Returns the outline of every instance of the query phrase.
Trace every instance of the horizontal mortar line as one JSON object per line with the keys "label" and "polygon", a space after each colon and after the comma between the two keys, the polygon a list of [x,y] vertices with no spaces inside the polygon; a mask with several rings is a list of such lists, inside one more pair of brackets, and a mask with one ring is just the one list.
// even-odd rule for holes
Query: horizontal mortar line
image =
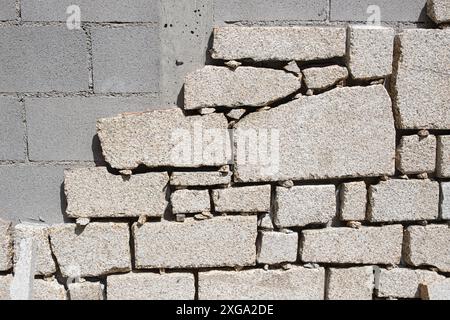
{"label": "horizontal mortar line", "polygon": [[79,97],[140,97],[152,97],[157,98],[161,92],[148,92],[126,93],[118,93],[114,92],[106,93],[96,93],[86,91],[74,92],[21,92],[0,92],[0,96],[14,96],[16,97],[20,95],[26,98],[50,98]]}
{"label": "horizontal mortar line", "polygon": [[[81,21],[81,26],[92,27],[122,27],[143,26],[156,27],[161,24],[158,22],[97,22]],[[63,20],[59,21],[26,21],[20,20],[22,21],[12,20],[0,20],[0,27],[7,26],[37,26],[35,27],[44,26],[66,26],[67,22]]]}
{"label": "horizontal mortar line", "polygon": [[13,166],[17,167],[22,166],[36,167],[43,166],[56,166],[77,165],[83,165],[96,166],[96,163],[93,161],[80,161],[76,160],[58,161],[16,161],[0,160],[0,166],[4,167]]}

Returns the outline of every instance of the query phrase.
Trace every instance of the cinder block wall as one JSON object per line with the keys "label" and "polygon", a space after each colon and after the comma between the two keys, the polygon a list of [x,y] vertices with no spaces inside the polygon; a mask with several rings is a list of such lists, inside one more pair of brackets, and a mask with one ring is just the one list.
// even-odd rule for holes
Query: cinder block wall
{"label": "cinder block wall", "polygon": [[[207,59],[207,50],[213,26],[232,23],[265,25],[340,24],[366,21],[369,15],[366,11],[370,4],[380,6],[382,23],[399,27],[427,23],[424,0],[197,0],[75,0],[0,0],[0,217],[14,222],[40,220],[51,223],[64,221],[65,202],[62,188],[64,168],[94,165],[103,161],[98,141],[95,135],[95,123],[98,118],[114,115],[121,112],[137,111],[174,106],[182,101],[182,85],[185,74],[202,66]],[[67,7],[74,4],[81,8],[82,29],[70,30],[66,27]]]}

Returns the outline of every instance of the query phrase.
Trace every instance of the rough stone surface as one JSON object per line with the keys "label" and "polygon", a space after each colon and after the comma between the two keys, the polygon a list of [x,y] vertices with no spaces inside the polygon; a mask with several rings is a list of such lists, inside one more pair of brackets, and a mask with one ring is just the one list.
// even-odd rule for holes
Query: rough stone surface
{"label": "rough stone surface", "polygon": [[421,298],[424,300],[443,300],[447,301],[450,300],[450,279],[444,279],[446,280],[437,281],[430,284],[426,284],[421,286]]}
{"label": "rough stone surface", "polygon": [[357,182],[343,183],[340,187],[339,195],[340,199],[340,216],[341,220],[346,221],[361,221],[365,220],[366,216],[367,202],[367,187],[364,181]]}
{"label": "rough stone surface", "polygon": [[438,136],[437,141],[437,174],[439,177],[446,178],[450,178],[450,135],[448,136]]}
{"label": "rough stone surface", "polygon": [[[114,168],[121,169],[135,169],[141,164],[151,167],[184,167],[221,166],[227,164],[231,158],[231,150],[227,119],[221,114],[212,114],[204,116],[193,116],[185,117],[181,109],[171,109],[133,114],[123,114],[116,117],[99,120],[97,124],[98,135],[100,139],[105,160]],[[194,145],[194,152],[190,152]]]}
{"label": "rough stone surface", "polygon": [[231,108],[248,107],[260,107],[265,106],[292,94],[299,90],[301,86],[301,80],[294,75],[283,71],[266,68],[240,67],[235,70],[231,70],[225,67],[211,66],[205,66],[205,67],[186,76],[185,83],[185,100],[184,108],[188,110],[215,107],[227,107]]}
{"label": "rough stone surface", "polygon": [[167,173],[148,173],[135,175],[125,178],[119,175],[113,175],[108,172],[106,167],[98,167],[94,168],[87,168],[66,170],[64,188],[67,199],[68,206],[66,211],[68,216],[76,218],[82,217],[93,218],[122,217],[137,217],[141,215],[156,217],[160,217],[163,215],[168,203],[165,198],[166,194],[166,188],[169,178]]}
{"label": "rough stone surface", "polygon": [[69,293],[70,300],[104,300],[104,292],[103,285],[99,282],[83,282],[81,283],[72,283],[68,285]]}
{"label": "rough stone surface", "polygon": [[420,291],[419,289],[421,284],[429,284],[446,278],[435,272],[424,270],[415,270],[403,268],[395,268],[390,270],[384,269],[380,269],[375,273],[376,277],[377,296],[380,297],[407,298],[420,298]]}
{"label": "rough stone surface", "polygon": [[171,198],[172,208],[174,214],[185,213],[196,213],[207,212],[211,211],[210,202],[209,190],[179,190],[172,193]]}
{"label": "rough stone surface", "polygon": [[294,267],[287,271],[275,270],[265,271],[261,269],[250,270],[237,272],[233,271],[221,271],[199,272],[199,287],[198,291],[200,300],[322,300],[324,296],[325,272],[324,268],[308,269],[300,267]]}
{"label": "rough stone surface", "polygon": [[15,0],[0,0],[0,6],[2,9],[0,12],[0,20],[15,20],[16,18],[16,5]]}
{"label": "rough stone surface", "polygon": [[35,279],[33,285],[33,300],[46,301],[51,300],[49,301],[56,300],[67,300],[67,294],[65,289],[63,285],[59,284],[57,280],[49,280]]}
{"label": "rough stone surface", "polygon": [[0,275],[0,301],[6,300],[10,300],[11,299],[10,294],[10,288],[13,278],[14,277],[10,274],[6,275]]}
{"label": "rough stone surface", "polygon": [[348,75],[348,71],[347,68],[336,65],[331,66],[323,67],[315,67],[304,69],[302,72],[304,76],[304,80],[306,85],[308,89],[316,90],[320,90],[329,88],[341,81],[347,79]]}
{"label": "rough stone surface", "polygon": [[[52,255],[49,239],[49,235],[50,227],[46,225],[36,224],[30,224],[24,223],[15,226],[14,231],[14,244],[15,248],[19,248],[22,240],[30,238],[32,239],[35,246],[35,269],[36,275],[41,275],[48,276],[54,274],[56,271],[56,267]],[[20,249],[15,251],[14,260],[16,264],[20,260]]]}
{"label": "rough stone surface", "polygon": [[7,160],[11,161],[15,160],[24,161],[26,157],[25,142],[26,127],[23,122],[23,109],[18,99],[10,97],[0,97],[0,135],[2,138],[0,141],[0,160]]}
{"label": "rough stone surface", "polygon": [[322,186],[296,186],[289,189],[281,187],[276,188],[274,221],[275,225],[281,228],[290,227],[299,227],[311,224],[325,224],[333,218],[336,214],[336,198],[334,185],[326,185]]}
{"label": "rough stone surface", "polygon": [[397,55],[396,59],[393,85],[394,91],[394,106],[397,127],[401,129],[415,129],[419,128],[440,129],[450,129],[450,55],[448,51],[450,44],[450,30],[420,29],[405,29],[398,37],[398,44],[396,49]]}
{"label": "rough stone surface", "polygon": [[12,232],[11,228],[12,224],[0,218],[0,271],[6,271],[12,268],[13,247]]}
{"label": "rough stone surface", "polygon": [[173,222],[147,223],[140,227],[136,225],[133,226],[133,231],[135,246],[135,260],[136,268],[140,269],[163,268],[190,268],[236,266],[244,266],[255,265],[256,257],[257,216],[228,216],[226,217],[215,217],[209,220],[199,221],[192,219],[187,219],[182,223]]}
{"label": "rough stone surface", "polygon": [[417,135],[411,136],[403,136],[401,139],[400,144],[397,150],[397,169],[404,174],[433,173],[436,167],[436,136],[430,136],[422,138]]}
{"label": "rough stone surface", "polygon": [[326,59],[345,56],[346,32],[345,28],[331,27],[220,27],[214,29],[214,40],[212,52],[212,58],[217,59],[231,60],[250,59],[257,61],[271,61],[275,60],[282,61],[302,61]]}
{"label": "rough stone surface", "polygon": [[195,294],[195,284],[194,275],[190,273],[168,273],[164,274],[148,273],[128,273],[130,274],[108,276],[107,280],[108,292],[107,294],[108,300],[194,300]]}
{"label": "rough stone surface", "polygon": [[326,299],[331,300],[372,300],[374,285],[374,278],[373,267],[356,267],[352,268],[340,269],[332,268],[329,270],[327,282],[327,290]]}
{"label": "rough stone surface", "polygon": [[261,264],[267,264],[271,265],[286,262],[296,262],[298,253],[298,233],[288,233],[269,231],[260,231],[259,236],[259,248],[257,256],[257,262]]}
{"label": "rough stone surface", "polygon": [[[316,96],[302,97],[289,103],[270,110],[250,114],[236,124],[235,140],[237,144],[235,171],[237,181],[276,181],[371,176],[393,175],[395,162],[395,132],[390,97],[382,85],[375,86],[338,88]],[[268,142],[274,150],[270,159],[260,159],[256,162],[245,160],[249,150],[245,145],[249,130],[261,135],[258,140],[267,139],[267,130],[279,140],[279,145]],[[377,118],[377,126],[369,125]]]}
{"label": "rough stone surface", "polygon": [[271,189],[271,185],[266,185],[262,186],[255,186],[212,190],[212,196],[216,212],[232,213],[233,212],[251,213],[260,212],[268,212],[270,209]]}
{"label": "rough stone surface", "polygon": [[348,31],[348,52],[347,61],[350,72],[354,79],[368,79],[381,78],[391,74],[392,70],[395,31],[391,28],[372,26],[363,25],[359,26],[349,26]]}
{"label": "rough stone surface", "polygon": [[408,264],[414,266],[432,266],[437,268],[443,272],[450,272],[450,246],[448,245],[450,242],[450,228],[446,225],[430,225],[426,226],[412,226],[406,229],[404,249],[405,259]]}
{"label": "rough stone surface", "polygon": [[263,213],[258,219],[258,227],[264,229],[269,230],[273,230],[274,228],[272,214],[270,213]]}
{"label": "rough stone surface", "polygon": [[440,210],[441,214],[441,218],[446,220],[450,220],[450,182],[442,182],[441,185],[441,205]]}
{"label": "rough stone surface", "polygon": [[119,272],[126,272],[131,270],[129,224],[121,223],[91,223],[84,228],[79,228],[74,224],[66,224],[56,225],[51,228],[50,235],[52,249],[63,276],[77,276],[82,277],[97,276]]}
{"label": "rough stone surface", "polygon": [[439,214],[439,183],[428,180],[402,180],[396,179],[394,180],[382,181],[377,185],[373,185],[369,187],[369,200],[368,219],[373,222],[413,221],[424,220],[433,220],[438,218]]}
{"label": "rough stone surface", "polygon": [[205,186],[228,186],[231,182],[231,172],[223,173],[218,171],[216,172],[175,172],[171,174],[170,179],[170,184],[177,187]]}
{"label": "rough stone surface", "polygon": [[450,21],[450,2],[447,0],[428,0],[427,3],[427,13],[430,18],[435,22],[438,24],[445,23],[449,23]]}
{"label": "rough stone surface", "polygon": [[317,230],[304,230],[302,233],[302,243],[300,253],[302,262],[348,264],[398,264],[401,258],[403,234],[403,228],[400,224],[381,227],[363,227],[359,229],[345,228],[329,228]]}

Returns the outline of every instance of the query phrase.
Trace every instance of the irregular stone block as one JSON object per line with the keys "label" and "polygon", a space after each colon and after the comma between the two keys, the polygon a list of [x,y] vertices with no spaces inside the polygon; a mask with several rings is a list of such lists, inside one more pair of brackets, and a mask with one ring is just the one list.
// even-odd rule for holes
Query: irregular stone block
{"label": "irregular stone block", "polygon": [[[338,88],[316,96],[303,96],[287,104],[265,111],[249,114],[236,124],[234,138],[236,146],[235,180],[244,182],[325,179],[351,177],[393,175],[395,162],[395,131],[392,116],[392,109],[389,95],[382,85],[365,87],[352,87]],[[270,149],[269,153],[260,150],[256,147]],[[370,125],[376,119],[376,125]],[[267,138],[269,131],[271,138]]]}
{"label": "irregular stone block", "polygon": [[297,186],[290,188],[276,187],[274,223],[280,228],[305,226],[311,224],[325,224],[333,218],[336,214],[336,204],[335,185],[329,185],[319,186],[311,185],[312,186]]}
{"label": "irregular stone block", "polygon": [[439,213],[439,183],[428,180],[406,180],[392,179],[394,180],[383,181],[376,185],[369,186],[369,198],[368,219],[372,222],[414,221],[438,219]]}
{"label": "irregular stone block", "polygon": [[300,253],[302,262],[323,263],[350,264],[398,264],[401,258],[403,234],[403,228],[400,224],[380,227],[363,227],[359,229],[345,228],[329,228],[317,230],[304,230],[302,233],[302,243]]}
{"label": "irregular stone block", "polygon": [[294,267],[287,271],[279,270],[274,270],[266,271],[262,269],[258,269],[242,271],[221,271],[199,272],[198,289],[199,300],[323,300],[325,289],[325,270],[322,268],[312,269],[308,269],[301,267]]}
{"label": "irregular stone block", "polygon": [[170,184],[177,187],[207,186],[228,186],[231,182],[231,172],[227,173],[223,173],[216,171],[218,172],[175,172],[171,174],[170,179]]}
{"label": "irregular stone block", "polygon": [[104,290],[103,285],[99,282],[84,282],[80,283],[72,283],[68,285],[69,293],[70,300],[85,300],[83,301],[92,300],[92,301],[99,300],[104,300]]}
{"label": "irregular stone block", "polygon": [[443,272],[450,272],[450,246],[448,245],[450,242],[450,228],[446,225],[430,225],[426,226],[412,226],[406,229],[405,236],[405,260],[409,265],[418,267],[421,266],[433,266]]}
{"label": "irregular stone block", "polygon": [[6,271],[12,268],[13,248],[13,242],[12,238],[11,229],[12,223],[1,219],[0,220],[0,271]]}
{"label": "irregular stone block", "polygon": [[265,106],[292,94],[299,90],[301,86],[301,80],[294,75],[284,71],[266,68],[240,67],[235,70],[231,70],[227,67],[205,66],[204,68],[187,75],[185,81],[185,101],[184,108],[188,110],[213,107],[227,107],[231,108],[246,107],[258,107]]}
{"label": "irregular stone block", "polygon": [[436,136],[429,136],[425,138],[422,138],[417,135],[411,136],[403,136],[401,139],[400,144],[397,150],[397,169],[404,174],[434,173],[436,166]]}
{"label": "irregular stone block", "polygon": [[235,212],[249,213],[262,212],[269,212],[270,208],[271,192],[271,185],[265,185],[263,186],[255,186],[235,188],[219,189],[213,191],[212,195],[216,212],[232,213]]}
{"label": "irregular stone block", "polygon": [[13,279],[13,275],[9,274],[7,275],[0,275],[0,301],[9,300],[11,300],[10,291],[11,284]]}
{"label": "irregular stone block", "polygon": [[308,89],[317,90],[321,90],[326,89],[334,85],[343,80],[347,79],[348,75],[348,71],[347,68],[336,65],[331,66],[323,67],[314,67],[306,69],[302,71],[304,78],[305,83]]}
{"label": "irregular stone block", "polygon": [[142,215],[154,217],[162,217],[167,206],[166,195],[166,187],[169,179],[167,173],[148,173],[135,175],[125,178],[119,175],[114,175],[109,173],[106,167],[96,167],[94,168],[85,168],[66,170],[64,188],[67,199],[67,216],[77,218],[81,217],[96,218],[121,217],[136,217]]}
{"label": "irregular stone block", "polygon": [[148,273],[130,273],[128,274],[108,276],[107,281],[108,289],[107,296],[108,300],[194,300],[195,296],[195,282],[193,273],[168,273],[164,274]]}
{"label": "irregular stone block", "polygon": [[59,284],[57,280],[49,280],[35,279],[33,283],[33,296],[32,300],[46,301],[59,300],[67,300],[67,294],[65,289],[63,285]]}
{"label": "irregular stone block", "polygon": [[326,300],[372,300],[374,285],[374,278],[373,267],[355,267],[351,268],[341,269],[332,268],[329,270],[327,284],[327,289]]}
{"label": "irregular stone block", "polygon": [[365,220],[366,216],[367,202],[367,187],[364,181],[358,182],[343,183],[340,187],[339,195],[340,197],[340,216],[341,220],[346,221],[361,221]]}
{"label": "irregular stone block", "polygon": [[129,226],[125,223],[91,223],[83,228],[79,228],[74,224],[66,224],[56,225],[51,228],[50,233],[51,246],[63,276],[68,277],[93,277],[113,273],[130,271],[131,265],[129,239]]}
{"label": "irregular stone block", "polygon": [[214,59],[232,60],[249,59],[256,61],[303,61],[327,59],[338,57],[342,57],[345,55],[346,33],[345,28],[325,27],[220,27],[214,29],[214,40],[211,54]]}
{"label": "irregular stone block", "polygon": [[187,167],[218,166],[227,165],[231,158],[231,148],[228,129],[228,123],[224,115],[218,113],[202,116],[190,116],[186,117],[181,109],[160,110],[133,114],[123,114],[112,118],[100,119],[97,124],[98,135],[101,142],[103,154],[106,160],[113,168],[122,169],[134,169],[141,165],[149,167]]}
{"label": "irregular stone block", "polygon": [[272,214],[270,213],[263,213],[258,219],[258,227],[264,229],[269,230],[273,230],[274,228]]}
{"label": "irregular stone block", "polygon": [[396,48],[397,56],[394,65],[394,77],[393,81],[394,95],[394,107],[396,119],[396,124],[399,129],[416,129],[420,128],[439,129],[450,129],[450,56],[447,51],[450,46],[450,30],[422,29],[405,29],[398,37],[398,44]]}
{"label": "irregular stone block", "polygon": [[372,79],[381,78],[391,74],[392,70],[395,31],[391,28],[376,26],[361,25],[359,26],[349,26],[348,31],[348,42],[347,63],[351,74],[354,79]]}
{"label": "irregular stone block", "polygon": [[196,213],[207,212],[211,211],[210,202],[209,190],[179,190],[174,192],[171,196],[172,209],[174,214],[185,213]]}
{"label": "irregular stone block", "polygon": [[444,178],[450,178],[450,135],[448,136],[438,136],[437,139],[437,168],[436,166],[438,178],[439,177]]}
{"label": "irregular stone block", "polygon": [[427,3],[427,13],[430,18],[437,24],[448,23],[450,22],[450,2],[447,0],[428,0]]}
{"label": "irregular stone block", "polygon": [[441,185],[441,205],[440,210],[441,214],[441,218],[445,220],[450,220],[450,182],[442,182]]}
{"label": "irregular stone block", "polygon": [[443,280],[434,282],[431,284],[426,284],[421,286],[421,298],[424,300],[443,300],[447,301],[450,300],[450,279],[445,279]]}
{"label": "irregular stone block", "polygon": [[136,268],[141,269],[164,268],[192,268],[209,267],[242,266],[255,265],[256,257],[257,216],[228,216],[226,217],[215,217],[209,220],[199,221],[192,219],[186,219],[184,223],[169,222],[147,223],[140,227],[135,224],[133,228],[135,247],[135,260]]}
{"label": "irregular stone block", "polygon": [[35,271],[36,275],[41,275],[48,276],[54,274],[56,271],[56,267],[52,255],[49,238],[50,227],[46,225],[25,223],[14,226],[14,245],[17,249],[14,256],[15,265],[20,260],[20,245],[22,240],[31,238],[33,240],[33,244],[35,251]]}
{"label": "irregular stone block", "polygon": [[294,262],[297,260],[298,250],[298,234],[294,232],[292,233],[288,233],[269,231],[259,231],[259,244],[257,258],[257,262],[261,264],[267,264],[271,265],[286,262]]}
{"label": "irregular stone block", "polygon": [[395,268],[390,270],[384,269],[378,269],[375,274],[376,280],[377,297],[412,298],[420,298],[420,289],[419,291],[420,284],[429,284],[446,278],[445,277],[435,272],[424,270],[415,270],[403,268]]}

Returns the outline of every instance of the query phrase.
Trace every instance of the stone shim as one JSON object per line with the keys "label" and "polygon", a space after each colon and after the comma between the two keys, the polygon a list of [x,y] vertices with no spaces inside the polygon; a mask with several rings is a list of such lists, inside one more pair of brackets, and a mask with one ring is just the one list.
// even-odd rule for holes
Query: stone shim
{"label": "stone shim", "polygon": [[344,269],[330,268],[328,274],[326,300],[372,300],[374,285],[374,276],[373,267],[354,267]]}
{"label": "stone shim", "polygon": [[[395,132],[389,95],[382,85],[365,87],[354,87],[338,88],[316,96],[302,97],[289,103],[270,110],[249,114],[237,123],[234,138],[236,146],[235,180],[242,182],[249,182],[339,178],[350,177],[393,175],[395,163]],[[245,156],[249,153],[245,141],[248,141],[248,130],[254,130],[258,133],[262,128],[274,134],[279,134],[279,147],[274,145],[276,157],[268,162],[248,163]],[[250,141],[250,145],[259,143],[256,141]],[[376,120],[377,126],[370,125]]]}
{"label": "stone shim", "polygon": [[[223,114],[213,114],[202,116],[185,116],[180,108],[131,114],[123,114],[115,117],[97,120],[97,129],[105,160],[115,169],[134,169],[141,165],[153,168],[158,167],[181,167],[194,168],[204,166],[220,166],[228,164],[231,158],[231,149],[228,128],[228,122]],[[193,146],[208,146],[206,150],[198,150]]]}
{"label": "stone shim", "polygon": [[206,66],[204,68],[187,75],[185,81],[185,90],[184,94],[185,100],[184,108],[188,110],[215,107],[227,107],[231,108],[248,107],[260,107],[268,105],[292,94],[298,91],[301,86],[301,79],[290,73],[284,71],[265,68],[243,67],[238,67],[235,71],[226,67]]}
{"label": "stone shim", "polygon": [[159,223],[147,223],[139,227],[136,223],[133,227],[133,232],[135,248],[135,260],[136,268],[141,269],[164,268],[187,268],[249,266],[255,265],[256,259],[257,216],[227,216],[225,217],[215,217],[209,220],[199,221],[188,219],[183,223],[171,222],[164,221]]}
{"label": "stone shim", "polygon": [[325,269],[321,268],[313,269],[308,269],[301,267],[294,267],[288,271],[276,270],[272,270],[266,271],[262,269],[258,269],[238,272],[234,271],[220,271],[200,272],[198,292],[200,300],[323,300],[325,288]]}
{"label": "stone shim", "polygon": [[303,61],[329,59],[336,57],[344,57],[346,48],[346,28],[322,27],[220,27],[214,29],[214,36],[213,47],[211,51],[213,59],[234,60],[250,59],[256,61]]}
{"label": "stone shim", "polygon": [[269,212],[270,208],[271,192],[271,185],[265,185],[263,186],[256,186],[233,188],[213,190],[212,196],[216,212],[229,213],[239,212],[246,213]]}
{"label": "stone shim", "polygon": [[69,217],[78,218],[82,217],[89,218],[106,218],[129,217],[137,217],[143,215],[151,217],[161,217],[164,213],[168,204],[166,200],[166,188],[169,178],[167,173],[149,173],[134,175],[127,177],[110,174],[105,167],[98,167],[94,168],[87,168],[66,170],[64,188],[67,200],[67,208],[66,212]]}

